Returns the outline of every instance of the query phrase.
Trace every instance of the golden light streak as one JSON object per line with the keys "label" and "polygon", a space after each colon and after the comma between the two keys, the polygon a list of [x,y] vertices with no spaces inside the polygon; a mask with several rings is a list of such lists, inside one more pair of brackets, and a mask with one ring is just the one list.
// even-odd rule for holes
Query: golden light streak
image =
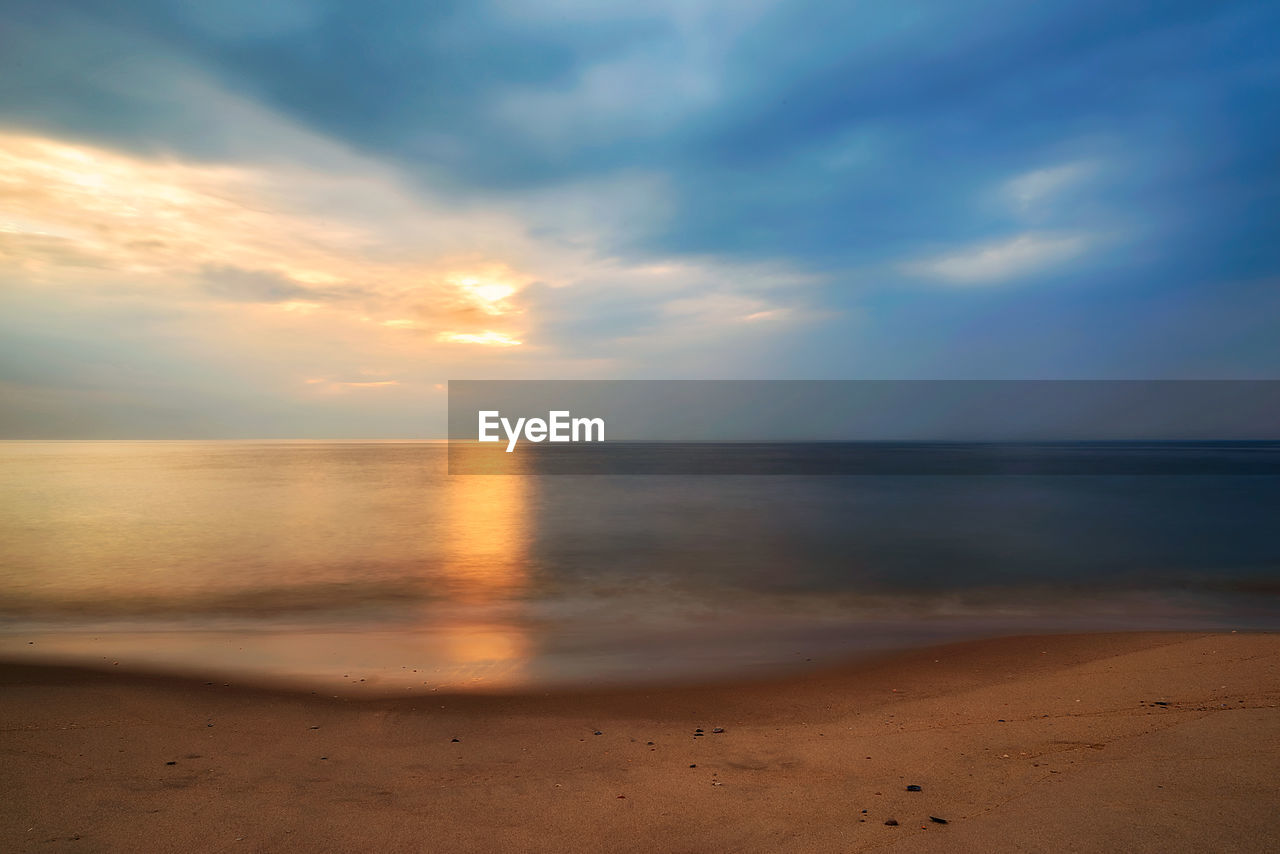
{"label": "golden light streak", "polygon": [[[464,611],[482,606],[481,614],[501,613],[494,606],[518,603],[531,583],[529,566],[530,526],[530,484],[525,478],[501,476],[451,477],[443,506],[447,510],[442,543],[444,551],[439,580],[441,592]],[[469,672],[472,666],[482,681],[496,677],[518,681],[532,654],[531,639],[519,620],[503,621],[484,619],[475,623],[464,622],[444,627],[444,649],[460,673]]]}
{"label": "golden light streak", "polygon": [[439,342],[450,343],[469,344],[496,347],[509,347],[522,345],[523,341],[517,340],[506,334],[490,330],[479,333],[443,332],[436,337]]}

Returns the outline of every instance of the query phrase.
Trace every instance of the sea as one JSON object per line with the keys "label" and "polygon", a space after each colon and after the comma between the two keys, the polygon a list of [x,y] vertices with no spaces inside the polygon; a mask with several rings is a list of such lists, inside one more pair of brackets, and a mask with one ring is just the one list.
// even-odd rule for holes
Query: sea
{"label": "sea", "polygon": [[[922,446],[919,466],[910,444],[771,445],[763,469],[742,468],[743,447],[728,449],[733,462],[717,467],[716,449],[700,449],[702,465],[596,468],[597,473],[450,474],[448,446],[436,442],[212,441],[0,441],[0,658],[286,686],[348,697],[470,691],[498,692],[752,678],[829,666],[854,657],[969,638],[1041,633],[1146,630],[1273,630],[1280,627],[1280,442]],[[670,459],[670,446],[645,450],[651,459]]]}

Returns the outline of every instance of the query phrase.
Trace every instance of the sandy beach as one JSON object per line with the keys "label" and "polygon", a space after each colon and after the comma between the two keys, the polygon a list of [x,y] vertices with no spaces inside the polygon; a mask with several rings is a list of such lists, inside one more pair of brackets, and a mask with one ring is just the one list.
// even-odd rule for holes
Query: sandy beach
{"label": "sandy beach", "polygon": [[691,851],[1267,851],[1280,846],[1273,806],[1280,801],[1280,634],[1141,634],[1001,638],[898,653],[831,669],[747,683],[510,696],[433,694],[387,699],[328,698],[231,683],[15,664],[0,669],[4,800],[0,812],[0,848],[9,851]]}

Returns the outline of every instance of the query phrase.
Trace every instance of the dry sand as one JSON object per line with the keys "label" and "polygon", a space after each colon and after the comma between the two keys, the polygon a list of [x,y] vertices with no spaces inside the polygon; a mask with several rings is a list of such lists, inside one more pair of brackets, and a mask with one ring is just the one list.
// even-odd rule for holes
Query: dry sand
{"label": "dry sand", "polygon": [[183,680],[20,665],[0,668],[3,802],[0,811],[0,851],[591,851],[731,852],[928,851],[1277,851],[1280,843],[1280,634],[1107,634],[998,639],[913,651],[828,671],[747,684],[508,697],[427,695],[410,699],[340,700]]}

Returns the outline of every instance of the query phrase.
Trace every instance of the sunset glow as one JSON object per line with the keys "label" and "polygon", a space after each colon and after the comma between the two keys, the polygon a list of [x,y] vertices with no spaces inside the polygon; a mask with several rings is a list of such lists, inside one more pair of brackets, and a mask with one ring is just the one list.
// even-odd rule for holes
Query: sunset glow
{"label": "sunset glow", "polygon": [[496,347],[506,347],[517,346],[523,343],[503,333],[488,330],[481,333],[470,333],[448,332],[442,333],[438,336],[438,340],[449,343],[472,344]]}
{"label": "sunset glow", "polygon": [[[445,412],[432,389],[451,378],[1069,377],[1268,376],[1279,339],[1270,328],[1273,263],[1268,215],[1271,100],[1262,94],[1269,55],[1227,48],[1235,31],[1268,32],[1266,15],[1230,0],[1181,17],[1160,13],[1110,42],[1105,15],[1064,4],[975,16],[941,5],[910,15],[868,8],[828,18],[786,3],[658,5],[639,28],[628,12],[592,5],[590,28],[577,28],[578,4],[485,4],[454,11],[408,6],[356,15],[304,0],[279,13],[255,6],[174,8],[156,19],[119,5],[14,18],[13,50],[0,52],[10,97],[0,117],[0,430],[12,436],[440,436]],[[1151,36],[1131,84],[1115,86],[1127,54],[1104,66],[1095,58]],[[1032,61],[1011,46],[1053,41]],[[1087,44],[1047,37],[1076,27]]]}

